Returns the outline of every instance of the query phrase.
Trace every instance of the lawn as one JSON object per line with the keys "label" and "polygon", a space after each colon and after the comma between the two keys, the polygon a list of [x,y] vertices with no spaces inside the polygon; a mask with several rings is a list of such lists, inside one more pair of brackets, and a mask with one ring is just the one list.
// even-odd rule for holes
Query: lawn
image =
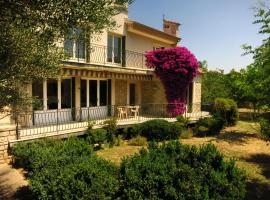
{"label": "lawn", "polygon": [[[255,123],[249,122],[239,121],[235,126],[226,128],[222,131],[220,135],[213,137],[203,137],[201,138],[193,137],[189,139],[181,139],[182,144],[195,145],[201,145],[211,143],[217,146],[217,147],[228,159],[232,158],[236,160],[238,166],[246,171],[248,180],[248,195],[247,199],[269,199],[270,193],[270,143],[260,139],[258,133],[258,127]],[[96,153],[100,156],[104,158],[112,161],[117,164],[119,164],[122,158],[125,156],[131,155],[138,152],[141,147],[129,146],[125,143],[121,146],[108,149],[102,150]]]}

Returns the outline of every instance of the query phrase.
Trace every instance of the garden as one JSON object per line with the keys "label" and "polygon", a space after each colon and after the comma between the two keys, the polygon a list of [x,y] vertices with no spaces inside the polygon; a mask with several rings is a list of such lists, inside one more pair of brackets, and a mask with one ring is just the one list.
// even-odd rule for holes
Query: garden
{"label": "garden", "polygon": [[269,193],[269,158],[270,148],[259,134],[258,129],[258,124],[248,122],[238,121],[237,105],[232,100],[222,99],[217,99],[213,108],[213,117],[201,119],[194,125],[190,125],[188,119],[178,116],[176,122],[170,123],[164,120],[153,120],[123,129],[117,128],[115,119],[107,120],[103,129],[92,129],[93,123],[89,122],[89,127],[86,135],[80,137],[61,140],[41,140],[33,142],[18,143],[12,150],[15,166],[24,168],[33,199],[247,199],[266,198]]}

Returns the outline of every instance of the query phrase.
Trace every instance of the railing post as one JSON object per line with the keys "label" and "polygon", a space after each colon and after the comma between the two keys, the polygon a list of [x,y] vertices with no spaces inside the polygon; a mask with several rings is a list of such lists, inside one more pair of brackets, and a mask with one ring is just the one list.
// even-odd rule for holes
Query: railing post
{"label": "railing post", "polygon": [[56,131],[58,135],[58,130],[59,126],[58,128],[59,122],[58,109],[57,110],[57,118]]}

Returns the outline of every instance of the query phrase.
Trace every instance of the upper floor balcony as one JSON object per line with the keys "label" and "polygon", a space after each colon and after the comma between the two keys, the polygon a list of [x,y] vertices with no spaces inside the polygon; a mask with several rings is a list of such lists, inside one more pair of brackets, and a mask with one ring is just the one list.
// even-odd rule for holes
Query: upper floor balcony
{"label": "upper floor balcony", "polygon": [[65,42],[65,53],[68,58],[64,62],[72,63],[89,64],[89,66],[115,67],[127,68],[130,69],[151,70],[146,65],[146,59],[144,53],[126,50],[125,50],[120,42],[118,45],[116,41],[114,46],[104,46],[96,44],[91,43],[88,47],[83,43],[69,43]]}

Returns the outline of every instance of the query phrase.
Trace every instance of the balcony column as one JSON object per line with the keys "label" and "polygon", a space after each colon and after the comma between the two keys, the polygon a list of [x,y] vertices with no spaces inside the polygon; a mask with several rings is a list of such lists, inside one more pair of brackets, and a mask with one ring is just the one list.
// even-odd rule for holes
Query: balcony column
{"label": "balcony column", "polygon": [[81,78],[79,77],[75,77],[75,103],[76,113],[75,117],[76,121],[80,121],[81,117],[81,94],[80,96],[81,92],[80,93],[81,83],[80,85]]}

